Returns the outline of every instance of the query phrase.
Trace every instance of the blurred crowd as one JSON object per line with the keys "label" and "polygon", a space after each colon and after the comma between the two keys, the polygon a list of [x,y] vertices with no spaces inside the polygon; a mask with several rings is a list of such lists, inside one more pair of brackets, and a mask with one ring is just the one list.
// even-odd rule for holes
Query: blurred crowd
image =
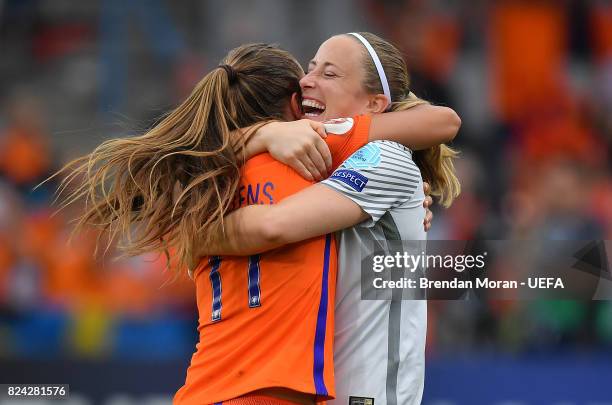
{"label": "blurred crowd", "polygon": [[[153,255],[117,260],[113,246],[108,252],[94,252],[96,234],[78,234],[67,244],[77,206],[55,214],[54,193],[61,179],[53,179],[34,189],[67,161],[91,149],[103,139],[137,132],[182,98],[229,48],[245,42],[276,41],[306,63],[322,40],[335,33],[358,30],[372,31],[390,40],[405,52],[415,93],[435,103],[453,107],[463,119],[463,126],[453,145],[462,152],[457,167],[463,190],[461,196],[448,211],[436,208],[431,239],[588,239],[612,239],[612,4],[608,1],[503,0],[495,1],[407,0],[313,1],[309,9],[301,2],[274,0],[225,2],[112,0],[84,2],[48,0],[7,0],[0,2],[0,344],[0,356],[81,356],[168,357],[189,355],[195,342],[197,314],[193,286],[188,278],[169,284],[164,258]],[[439,354],[477,350],[516,352],[569,348],[590,350],[612,348],[612,305],[606,301],[525,301],[461,302],[431,302],[428,351]]]}

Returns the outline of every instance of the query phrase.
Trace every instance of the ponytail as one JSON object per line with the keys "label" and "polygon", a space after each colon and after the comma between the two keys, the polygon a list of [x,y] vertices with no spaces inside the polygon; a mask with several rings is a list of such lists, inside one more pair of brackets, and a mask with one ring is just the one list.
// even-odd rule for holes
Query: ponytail
{"label": "ponytail", "polygon": [[109,233],[109,244],[116,240],[125,257],[152,251],[164,252],[169,260],[169,250],[177,259],[172,268],[185,267],[191,258],[192,243],[196,237],[205,243],[216,233],[223,230],[223,217],[230,208],[240,182],[241,151],[249,135],[235,136],[233,130],[251,126],[250,134],[257,129],[253,124],[282,118],[283,110],[293,92],[300,88],[298,82],[303,73],[302,69],[289,53],[274,46],[263,44],[253,44],[235,48],[224,60],[224,64],[206,75],[183,102],[143,135],[108,140],[87,155],[70,162],[54,175],[66,174],[58,191],[60,197],[67,188],[72,189],[62,200],[60,209],[82,198],[86,201],[84,211],[76,220],[76,226],[73,233],[91,225]]}
{"label": "ponytail", "polygon": [[[413,154],[413,158],[420,170],[424,181],[428,182],[431,187],[431,194],[438,198],[439,202],[443,207],[448,208],[460,193],[461,189],[460,183],[456,175],[453,160],[458,158],[459,153],[445,144],[441,144],[425,150],[415,151]],[[403,100],[391,104],[390,111],[397,111],[405,110],[423,104],[429,104],[428,102],[417,97],[414,93],[410,92]]]}

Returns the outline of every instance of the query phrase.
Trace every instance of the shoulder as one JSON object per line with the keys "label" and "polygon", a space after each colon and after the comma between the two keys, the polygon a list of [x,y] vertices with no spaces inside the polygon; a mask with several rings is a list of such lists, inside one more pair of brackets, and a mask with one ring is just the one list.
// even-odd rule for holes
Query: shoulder
{"label": "shoulder", "polygon": [[381,149],[382,153],[387,154],[392,156],[397,154],[403,158],[408,158],[412,161],[412,154],[413,154],[412,150],[403,145],[393,141],[383,140],[377,140],[369,143],[375,145]]}
{"label": "shoulder", "polygon": [[352,118],[339,118],[335,119],[328,120],[323,123],[326,131],[328,133],[339,135],[345,134],[349,132],[353,128],[355,124],[355,120]]}
{"label": "shoulder", "polygon": [[370,142],[358,150],[343,163],[342,167],[350,169],[368,169],[373,170],[379,168],[383,169],[404,168],[420,175],[420,171],[412,158],[412,151],[401,144],[391,141],[385,141],[382,140]]}
{"label": "shoulder", "polygon": [[368,115],[358,115],[353,117],[331,119],[323,122],[325,129],[328,134],[337,135],[346,135],[357,129],[362,128],[366,130],[369,129],[369,125],[371,121],[371,117]]}

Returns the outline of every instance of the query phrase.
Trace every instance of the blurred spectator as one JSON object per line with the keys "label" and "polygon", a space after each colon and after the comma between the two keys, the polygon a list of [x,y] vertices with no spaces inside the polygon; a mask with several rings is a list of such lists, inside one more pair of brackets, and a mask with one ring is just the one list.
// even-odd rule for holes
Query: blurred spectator
{"label": "blurred spectator", "polygon": [[101,94],[100,107],[103,112],[111,112],[116,113],[121,111],[125,98],[129,95],[126,91],[129,82],[127,61],[129,56],[126,48],[129,43],[126,39],[131,26],[135,21],[146,35],[144,43],[154,51],[157,58],[157,65],[172,67],[179,62],[182,57],[186,57],[186,49],[182,37],[171,19],[166,6],[161,0],[108,0],[102,2],[100,15],[101,77],[100,86]]}
{"label": "blurred spectator", "polygon": [[32,95],[26,94],[19,94],[10,100],[10,104],[7,108],[7,125],[0,133],[0,173],[11,183],[18,187],[31,187],[43,178],[49,171],[51,167],[51,160],[48,134],[46,130],[46,124],[40,101]]}
{"label": "blurred spectator", "polygon": [[515,1],[497,1],[491,5],[489,20],[490,49],[489,58],[493,83],[492,89],[492,98],[500,119],[506,122],[514,122],[531,114],[538,116],[540,110],[554,104],[563,96],[567,86],[567,79],[564,68],[568,55],[567,26],[566,8],[555,1]]}

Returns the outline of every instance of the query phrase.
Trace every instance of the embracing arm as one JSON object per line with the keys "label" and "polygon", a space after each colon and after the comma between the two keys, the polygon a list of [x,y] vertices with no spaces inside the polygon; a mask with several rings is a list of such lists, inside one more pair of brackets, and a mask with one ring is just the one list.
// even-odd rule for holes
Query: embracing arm
{"label": "embracing arm", "polygon": [[281,246],[350,227],[364,221],[369,220],[364,226],[372,226],[388,211],[409,201],[417,194],[417,187],[421,186],[419,170],[407,151],[397,144],[374,143],[367,146],[371,152],[379,156],[377,163],[358,168],[338,169],[333,176],[322,184],[312,185],[288,197],[273,205],[254,205],[239,209],[225,217],[225,232],[216,232],[217,238],[209,244],[196,243],[196,255],[248,255],[262,252]]}
{"label": "embracing arm", "polygon": [[[252,205],[238,209],[225,217],[225,234],[219,232],[219,236],[206,246],[199,244],[194,253],[195,265],[201,256],[222,255],[244,256],[264,252],[281,246],[344,229],[364,221],[370,217],[352,200],[324,185],[316,184],[274,205]],[[423,205],[427,212],[424,222],[425,231],[430,228],[433,215],[429,209],[432,203],[431,197],[427,196]]]}
{"label": "embracing arm", "polygon": [[426,104],[421,104],[405,110],[372,115],[369,140],[388,140],[397,142],[413,150],[423,150],[453,140],[461,126],[461,120],[454,110],[447,107],[437,106]]}
{"label": "embracing arm", "polygon": [[[257,154],[268,151],[274,158],[292,167],[305,179],[318,181],[326,178],[332,164],[332,157],[329,149],[323,140],[327,136],[323,123],[303,119],[298,121],[286,122],[273,121],[266,123],[260,123],[235,132],[243,147],[238,148],[243,157],[247,159]],[[368,141],[381,140],[388,140],[397,142],[413,150],[422,150],[451,141],[456,135],[461,124],[459,116],[450,108],[423,103],[407,109],[380,114],[373,114],[368,137]]]}
{"label": "embracing arm", "polygon": [[305,189],[296,194],[286,198],[278,204],[270,205],[251,205],[235,211],[225,218],[225,234],[206,246],[199,246],[195,256],[214,255],[251,255],[272,249],[287,244],[296,242],[332,232],[352,226],[363,221],[369,217],[355,202],[326,186],[320,184],[316,184]]}

